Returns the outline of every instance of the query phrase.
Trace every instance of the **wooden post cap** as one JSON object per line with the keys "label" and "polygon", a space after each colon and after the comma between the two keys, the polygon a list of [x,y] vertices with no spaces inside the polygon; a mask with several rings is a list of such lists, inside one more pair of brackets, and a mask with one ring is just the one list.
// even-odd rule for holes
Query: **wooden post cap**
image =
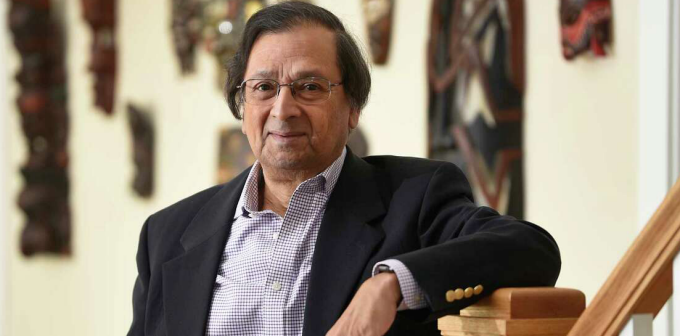
{"label": "wooden post cap", "polygon": [[541,287],[529,287],[525,288],[502,288],[495,291],[489,296],[470,306],[460,311],[460,316],[505,319],[526,319],[549,318],[578,318],[585,308],[585,295],[579,290],[563,288]]}

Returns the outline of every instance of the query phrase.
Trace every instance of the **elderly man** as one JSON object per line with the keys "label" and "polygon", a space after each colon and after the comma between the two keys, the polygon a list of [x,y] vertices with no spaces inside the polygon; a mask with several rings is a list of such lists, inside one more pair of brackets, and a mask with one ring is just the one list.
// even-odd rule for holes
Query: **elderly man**
{"label": "elderly man", "polygon": [[496,214],[494,210],[473,204],[469,184],[460,170],[450,163],[386,156],[358,158],[345,146],[350,132],[356,128],[370,89],[370,72],[356,44],[337,17],[323,9],[303,2],[287,2],[258,11],[247,23],[239,51],[230,64],[226,93],[232,113],[240,119],[257,162],[229,183],[205,190],[152,215],[142,227],[137,260],[139,274],[133,292],[134,317],[129,335],[437,335],[435,317],[457,311],[502,286],[549,286],[555,284],[561,264],[557,245],[547,232],[532,224]]}

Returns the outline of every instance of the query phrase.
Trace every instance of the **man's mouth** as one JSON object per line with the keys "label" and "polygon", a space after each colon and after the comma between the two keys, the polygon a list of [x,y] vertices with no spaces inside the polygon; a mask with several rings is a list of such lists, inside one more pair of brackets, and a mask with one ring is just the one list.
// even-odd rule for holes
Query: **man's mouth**
{"label": "man's mouth", "polygon": [[296,140],[304,136],[306,134],[303,132],[294,132],[274,131],[270,131],[269,134],[274,140],[282,142],[286,142]]}

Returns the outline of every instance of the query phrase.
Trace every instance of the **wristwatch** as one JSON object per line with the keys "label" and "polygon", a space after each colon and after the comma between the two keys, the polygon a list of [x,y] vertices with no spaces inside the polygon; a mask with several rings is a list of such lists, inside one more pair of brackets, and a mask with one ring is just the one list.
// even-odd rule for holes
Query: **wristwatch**
{"label": "wristwatch", "polygon": [[395,273],[393,269],[389,266],[384,264],[381,264],[377,266],[377,274],[384,273]]}
{"label": "wristwatch", "polygon": [[[396,275],[395,271],[389,266],[387,265],[381,264],[377,266],[377,274],[384,273],[392,273]],[[404,299],[402,294],[400,294],[400,299],[398,303],[397,302],[397,307],[401,307]]]}

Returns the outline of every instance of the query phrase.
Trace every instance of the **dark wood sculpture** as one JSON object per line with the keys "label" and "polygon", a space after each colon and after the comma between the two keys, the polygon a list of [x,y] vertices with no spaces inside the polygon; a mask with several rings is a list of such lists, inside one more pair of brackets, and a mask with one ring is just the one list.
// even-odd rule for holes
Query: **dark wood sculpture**
{"label": "dark wood sculpture", "polygon": [[66,73],[65,68],[65,47],[63,31],[49,0],[12,0],[10,3],[9,24],[15,46],[21,57],[21,67],[15,78],[21,87],[17,103],[28,150],[28,159],[21,169],[25,184],[18,198],[18,206],[26,213],[26,224],[21,235],[21,250],[24,255],[29,256],[39,253],[70,254],[71,218],[69,204],[69,180],[67,170],[69,159],[67,152],[68,126]]}
{"label": "dark wood sculpture", "polygon": [[380,65],[387,63],[390,45],[393,15],[394,0],[363,0],[364,15],[367,26],[370,47],[373,63]]}
{"label": "dark wood sculpture", "polygon": [[463,168],[471,183],[477,202],[491,206],[500,212],[523,218],[522,116],[524,83],[524,6],[522,0],[434,0],[431,15],[432,19],[428,51],[429,123],[429,157],[451,161]]}
{"label": "dark wood sculpture", "polygon": [[219,139],[218,168],[217,179],[218,183],[224,183],[228,182],[254,163],[256,159],[251,150],[248,140],[239,127],[224,129],[220,132]]}
{"label": "dark wood sculpture", "polygon": [[196,47],[201,41],[201,37],[203,26],[203,22],[202,18],[203,12],[203,1],[199,0],[172,0],[172,22],[171,26],[175,50],[179,60],[180,67],[182,74],[189,74],[195,72],[195,63]]}
{"label": "dark wood sculpture", "polygon": [[81,0],[84,18],[92,28],[93,33],[93,37],[91,49],[91,58],[88,70],[94,74],[95,86],[95,105],[103,109],[103,111],[109,115],[113,113],[115,97],[115,87],[117,64],[116,37],[115,33],[116,11],[116,0]]}
{"label": "dark wood sculpture", "polygon": [[560,0],[560,16],[563,54],[567,60],[571,60],[580,54],[590,50],[594,56],[600,57],[606,55],[604,46],[611,42],[610,28],[612,13],[610,0]]}
{"label": "dark wood sculpture", "polygon": [[150,112],[141,109],[131,104],[127,106],[129,124],[133,138],[133,160],[135,167],[135,173],[132,185],[133,189],[139,196],[147,198],[152,196],[154,184],[154,174],[155,134],[153,121]]}
{"label": "dark wood sculpture", "polygon": [[191,73],[195,70],[194,61],[197,46],[202,43],[204,48],[210,53],[214,55],[218,69],[218,86],[221,90],[226,74],[224,68],[227,62],[235,53],[246,22],[251,15],[266,6],[265,0],[173,0],[172,25],[173,37],[176,53],[180,61],[181,70],[183,74]]}
{"label": "dark wood sculpture", "polygon": [[214,56],[218,70],[217,86],[221,89],[226,80],[226,72],[224,69],[228,61],[235,53],[247,20],[256,12],[266,6],[265,0],[211,0],[204,4],[203,17],[204,22],[203,39],[206,50]]}

